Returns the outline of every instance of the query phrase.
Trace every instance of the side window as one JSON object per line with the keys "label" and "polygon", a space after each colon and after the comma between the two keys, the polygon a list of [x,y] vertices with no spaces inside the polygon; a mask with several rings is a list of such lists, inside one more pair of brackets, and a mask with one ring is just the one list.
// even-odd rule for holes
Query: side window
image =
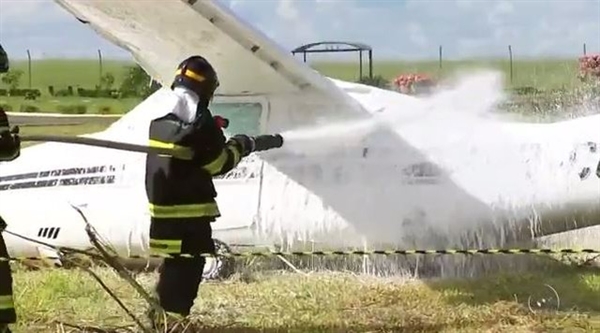
{"label": "side window", "polygon": [[[229,125],[227,129],[224,129],[225,136],[228,137],[238,134],[259,135],[261,131],[261,126],[262,104],[245,102],[235,103],[216,102],[211,105],[210,109],[213,115],[219,115],[229,120]],[[241,162],[238,166],[226,174],[214,178],[219,179],[240,179],[257,178],[260,170],[256,164]],[[249,156],[244,161],[249,162]]]}
{"label": "side window", "polygon": [[218,115],[228,119],[229,121],[229,127],[223,130],[227,137],[237,134],[257,135],[260,134],[261,124],[260,122],[262,113],[262,104],[258,103],[250,103],[246,102],[234,103],[217,102],[211,104],[210,109],[213,115]]}

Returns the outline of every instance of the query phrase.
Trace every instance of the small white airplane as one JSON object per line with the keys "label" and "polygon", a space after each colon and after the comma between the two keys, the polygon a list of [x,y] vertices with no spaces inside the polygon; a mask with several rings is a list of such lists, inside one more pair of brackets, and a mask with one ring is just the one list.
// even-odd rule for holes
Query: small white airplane
{"label": "small white airplane", "polygon": [[[216,180],[218,202],[223,216],[213,224],[215,239],[230,246],[275,247],[287,249],[395,246],[402,248],[492,247],[530,243],[538,237],[600,224],[600,115],[547,124],[514,123],[465,118],[465,122],[451,121],[456,115],[425,117],[427,108],[421,100],[398,93],[324,77],[301,62],[217,2],[189,0],[135,1],[94,1],[56,0],[60,5],[105,38],[129,51],[140,65],[159,82],[168,86],[178,62],[192,54],[204,55],[218,70],[221,86],[211,108],[213,112],[231,119],[228,134],[289,133],[283,149],[251,155],[229,174]],[[0,214],[9,223],[8,231],[59,246],[86,249],[91,248],[82,218],[72,206],[79,207],[101,236],[123,256],[147,255],[149,219],[144,188],[144,154],[110,149],[60,143],[44,143],[23,149],[20,159],[0,165]],[[89,137],[146,145],[149,120],[162,115],[173,101],[167,89],[159,90],[105,130]],[[365,128],[356,126],[356,140],[336,140],[335,133],[306,133],[314,139],[294,141],[291,130],[339,120],[373,119],[379,115],[395,114],[394,127],[379,123],[375,131],[360,132]],[[5,233],[10,256],[56,256],[53,250]],[[207,265],[205,276],[218,276],[221,264]],[[310,149],[309,144],[328,147],[326,155]]]}

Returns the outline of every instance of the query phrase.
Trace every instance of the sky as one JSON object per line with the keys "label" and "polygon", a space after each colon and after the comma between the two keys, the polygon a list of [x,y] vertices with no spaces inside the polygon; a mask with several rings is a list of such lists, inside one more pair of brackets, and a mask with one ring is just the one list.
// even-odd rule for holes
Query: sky
{"label": "sky", "polygon": [[[589,53],[600,53],[600,0],[349,0],[217,0],[230,8],[240,17],[289,50],[306,43],[324,40],[337,40],[363,42],[372,46],[375,59],[437,59],[439,46],[443,45],[444,59],[508,56],[508,44],[512,46],[514,57],[580,57],[585,42]],[[0,0],[0,42],[13,59],[26,58],[26,50],[30,50],[32,58],[56,57],[89,58],[97,57],[97,50],[101,49],[104,58],[129,58],[129,54],[105,40],[51,0]]]}

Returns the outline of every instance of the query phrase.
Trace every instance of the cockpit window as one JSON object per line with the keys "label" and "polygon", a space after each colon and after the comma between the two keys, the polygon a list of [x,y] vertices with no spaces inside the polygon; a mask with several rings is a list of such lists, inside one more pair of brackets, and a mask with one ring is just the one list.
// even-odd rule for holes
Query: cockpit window
{"label": "cockpit window", "polygon": [[231,103],[219,102],[210,104],[210,109],[212,114],[221,116],[225,118],[229,119],[229,127],[223,130],[227,137],[237,134],[258,135],[261,131],[261,126],[260,121],[262,113],[262,104],[258,103]]}

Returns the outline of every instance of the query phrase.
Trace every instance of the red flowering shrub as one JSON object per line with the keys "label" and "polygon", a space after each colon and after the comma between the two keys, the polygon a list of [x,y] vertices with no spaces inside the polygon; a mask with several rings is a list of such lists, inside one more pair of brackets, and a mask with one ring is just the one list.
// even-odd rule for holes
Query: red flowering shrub
{"label": "red flowering shrub", "polygon": [[397,77],[393,80],[394,87],[400,92],[406,94],[416,94],[430,89],[435,85],[435,81],[426,74],[404,74]]}
{"label": "red flowering shrub", "polygon": [[587,55],[579,58],[579,62],[580,78],[583,80],[595,79],[596,80],[600,79],[600,54],[596,54],[592,55]]}

